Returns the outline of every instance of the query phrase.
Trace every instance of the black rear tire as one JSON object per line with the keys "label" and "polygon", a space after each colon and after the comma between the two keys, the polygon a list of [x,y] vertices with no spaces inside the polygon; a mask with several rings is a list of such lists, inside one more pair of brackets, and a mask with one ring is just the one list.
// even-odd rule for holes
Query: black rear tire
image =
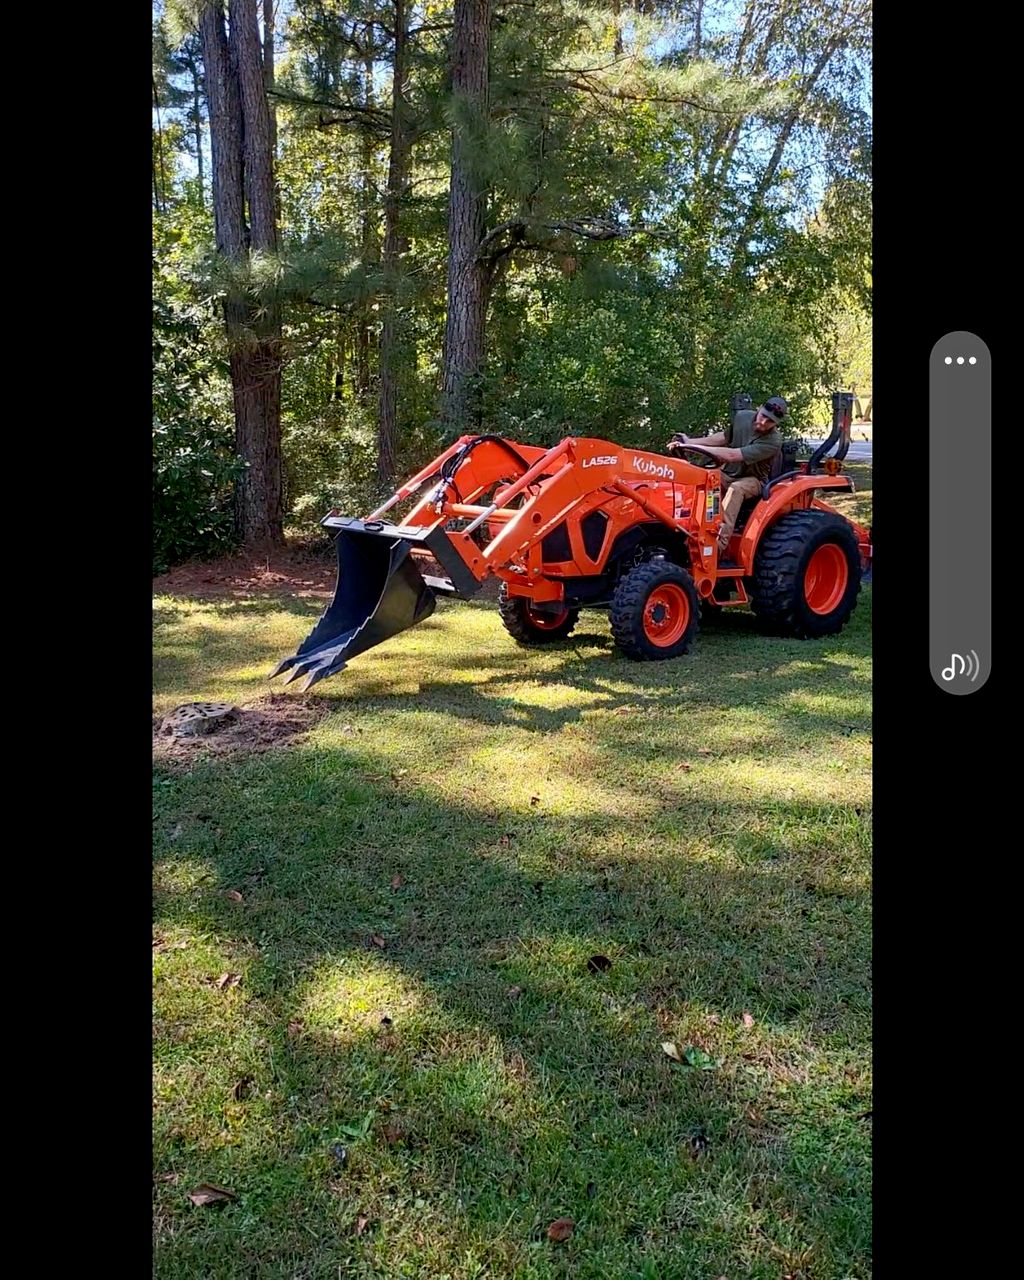
{"label": "black rear tire", "polygon": [[498,612],[504,627],[518,643],[530,646],[542,645],[562,640],[572,632],[578,620],[579,610],[565,608],[563,616],[549,616],[532,610],[528,599],[521,597],[509,597],[506,584],[502,582],[498,599]]}
{"label": "black rear tire", "polygon": [[782,515],[762,537],[756,553],[754,571],[749,584],[751,607],[762,623],[773,633],[800,638],[812,638],[839,633],[852,615],[860,588],[861,570],[859,544],[851,525],[839,515],[817,510],[801,510]]}
{"label": "black rear tire", "polygon": [[636,661],[654,661],[675,658],[687,652],[698,634],[701,608],[699,596],[692,577],[688,571],[665,559],[657,558],[641,564],[623,575],[616,587],[609,613],[610,625],[615,642],[626,656]]}

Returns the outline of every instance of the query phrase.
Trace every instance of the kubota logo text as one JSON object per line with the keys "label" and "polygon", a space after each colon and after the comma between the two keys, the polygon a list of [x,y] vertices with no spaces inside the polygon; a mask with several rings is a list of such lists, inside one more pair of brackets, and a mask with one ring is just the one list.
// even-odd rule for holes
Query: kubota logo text
{"label": "kubota logo text", "polygon": [[675,477],[673,469],[663,464],[657,464],[647,459],[634,456],[633,460],[633,467],[640,472],[656,476],[674,480]]}
{"label": "kubota logo text", "polygon": [[584,468],[601,465],[614,465],[618,463],[618,456],[595,456],[582,461],[582,467]]}

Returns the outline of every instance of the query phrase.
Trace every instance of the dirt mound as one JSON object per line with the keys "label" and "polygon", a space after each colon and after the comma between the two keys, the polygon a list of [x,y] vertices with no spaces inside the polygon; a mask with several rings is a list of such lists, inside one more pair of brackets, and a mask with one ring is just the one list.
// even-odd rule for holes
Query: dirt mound
{"label": "dirt mound", "polygon": [[164,717],[155,717],[153,724],[153,748],[154,760],[167,763],[182,762],[196,758],[232,754],[259,753],[292,745],[311,729],[329,711],[321,700],[286,694],[270,694],[246,706],[239,707],[235,715],[214,733],[184,737],[172,734],[164,725]]}

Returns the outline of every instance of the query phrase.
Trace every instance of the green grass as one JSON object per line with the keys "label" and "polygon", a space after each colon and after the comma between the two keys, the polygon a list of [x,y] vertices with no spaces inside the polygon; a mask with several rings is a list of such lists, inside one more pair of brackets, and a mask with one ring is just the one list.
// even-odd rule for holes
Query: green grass
{"label": "green grass", "polygon": [[[155,1274],[160,1277],[488,1277],[705,1280],[856,1280],[870,1275],[870,587],[842,636],[810,643],[760,637],[744,611],[705,629],[692,656],[665,664],[633,664],[615,654],[604,616],[583,614],[577,637],[546,652],[518,650],[489,607],[443,603],[428,622],[362,657],[311,695],[329,711],[307,738],[287,749],[155,770]],[[200,602],[156,601],[156,711],[196,698],[250,700],[266,692],[266,671],[304,635],[319,610],[306,602]],[[718,1066],[702,1071],[671,1062],[661,1042],[702,1048]],[[204,1180],[235,1190],[236,1202],[199,1209],[187,1193]],[[549,1242],[546,1225],[564,1215],[577,1223],[568,1243]],[[610,957],[610,971],[589,973],[592,954]],[[221,973],[239,974],[238,985],[216,988]]]}

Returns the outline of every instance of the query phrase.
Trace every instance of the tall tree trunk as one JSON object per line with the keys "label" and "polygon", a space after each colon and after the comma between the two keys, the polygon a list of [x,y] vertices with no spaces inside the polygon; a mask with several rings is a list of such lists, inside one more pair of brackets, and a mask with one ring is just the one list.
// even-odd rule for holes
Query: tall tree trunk
{"label": "tall tree trunk", "polygon": [[[279,301],[272,285],[267,295],[255,301],[250,318],[250,340],[232,354],[232,370],[235,375],[236,447],[248,465],[238,489],[238,507],[244,544],[283,543],[283,485],[281,443],[281,326]],[[243,170],[245,195],[249,213],[251,251],[276,256],[278,245],[270,117],[265,84],[262,50],[258,29],[256,0],[229,0],[229,46],[236,60],[243,127]]]}
{"label": "tall tree trunk", "polygon": [[384,208],[383,272],[384,284],[381,300],[382,322],[380,345],[379,405],[377,435],[377,477],[384,486],[393,480],[396,468],[398,380],[401,343],[401,320],[397,298],[403,246],[400,224],[401,201],[408,182],[410,150],[410,138],[406,115],[407,69],[406,52],[408,21],[406,0],[394,0],[393,11],[394,42],[393,55],[393,88],[389,163]]}
{"label": "tall tree trunk", "polygon": [[[166,184],[164,178],[163,143],[162,126],[159,98],[155,76],[153,82],[153,99],[157,114],[157,152],[154,161],[154,192],[155,206],[158,212],[163,212],[166,207]],[[161,202],[161,188],[163,192],[163,199]]]}
{"label": "tall tree trunk", "polygon": [[[268,118],[254,0],[231,0],[230,40],[226,34],[223,0],[206,0],[200,12],[200,29],[210,121],[213,204],[217,250],[230,265],[235,281],[245,272],[249,249],[275,254],[277,242]],[[276,298],[253,307],[239,283],[230,283],[224,304],[236,427],[235,448],[248,467],[235,493],[239,534],[246,545],[282,541],[282,485],[280,404],[280,324]],[[246,226],[246,201],[252,228]]]}
{"label": "tall tree trunk", "polygon": [[335,367],[331,400],[336,402],[342,400],[344,396],[344,388],[347,338],[345,322],[340,320],[337,327]]}
{"label": "tall tree trunk", "polygon": [[[372,269],[373,247],[373,199],[372,182],[373,138],[369,129],[364,128],[361,137],[361,212],[360,226],[361,257],[364,279],[368,280]],[[356,323],[355,379],[357,395],[362,398],[368,394],[371,382],[370,365],[372,294],[367,286],[364,300],[357,313]],[[368,55],[364,62],[364,104],[368,110],[373,104],[373,60]],[[366,25],[366,38],[368,46],[373,41],[373,21]]]}
{"label": "tall tree trunk", "polygon": [[[274,47],[275,25],[275,0],[263,0],[263,19],[264,23],[263,50],[264,83],[266,88],[270,123],[270,152],[276,167],[277,127],[276,101],[272,95],[275,88],[275,56]],[[280,195],[275,166],[274,190],[275,194],[275,209],[277,220],[280,221]]]}
{"label": "tall tree trunk", "polygon": [[455,0],[451,60],[454,113],[448,217],[449,254],[446,321],[442,379],[442,414],[446,427],[457,435],[480,415],[476,383],[484,369],[487,271],[477,258],[485,230],[486,188],[473,154],[473,125],[486,123],[488,91],[488,61],[490,0]]}

